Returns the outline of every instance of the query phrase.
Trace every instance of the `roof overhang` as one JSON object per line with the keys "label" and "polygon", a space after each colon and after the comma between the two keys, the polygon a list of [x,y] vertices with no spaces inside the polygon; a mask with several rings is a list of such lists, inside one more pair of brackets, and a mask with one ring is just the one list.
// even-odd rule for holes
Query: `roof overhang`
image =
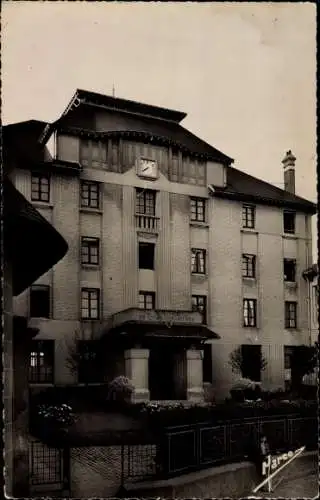
{"label": "roof overhang", "polygon": [[145,310],[137,308],[130,308],[113,315],[110,320],[106,328],[102,329],[102,335],[108,337],[115,337],[121,339],[135,338],[152,339],[150,338],[164,339],[168,338],[203,341],[210,339],[219,339],[219,335],[202,323],[202,316],[198,311],[166,310]]}
{"label": "roof overhang", "polygon": [[62,259],[67,252],[68,246],[65,240],[54,228],[24,197],[12,184],[7,178],[4,182],[4,239],[5,261],[12,265],[12,287],[13,295],[19,295],[41,276],[55,265],[58,261]]}
{"label": "roof overhang", "polygon": [[250,203],[257,203],[263,205],[282,207],[289,209],[294,210],[313,215],[317,213],[317,209],[316,205],[311,202],[307,201],[296,201],[281,200],[274,198],[269,198],[261,196],[254,194],[242,193],[229,191],[228,188],[219,188],[215,186],[210,186],[211,195],[219,198]]}
{"label": "roof overhang", "polygon": [[117,327],[112,329],[108,333],[108,335],[112,335],[121,336],[122,338],[130,336],[137,336],[142,337],[145,339],[167,339],[204,341],[210,339],[217,339],[221,337],[210,329],[206,325],[200,324],[180,324],[171,326],[155,323],[157,322],[146,322],[128,321]]}

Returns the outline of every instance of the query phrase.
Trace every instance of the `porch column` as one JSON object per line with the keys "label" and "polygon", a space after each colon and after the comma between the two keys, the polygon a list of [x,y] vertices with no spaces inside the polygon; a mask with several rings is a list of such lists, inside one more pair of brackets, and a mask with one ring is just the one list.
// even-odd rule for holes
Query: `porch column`
{"label": "porch column", "polygon": [[148,349],[134,348],[125,351],[125,371],[126,375],[131,381],[135,389],[132,398],[132,402],[148,401],[150,398],[148,383],[148,373],[149,351]]}
{"label": "porch column", "polygon": [[196,401],[204,401],[203,378],[203,365],[202,354],[200,350],[191,349],[186,351],[187,367],[187,400]]}

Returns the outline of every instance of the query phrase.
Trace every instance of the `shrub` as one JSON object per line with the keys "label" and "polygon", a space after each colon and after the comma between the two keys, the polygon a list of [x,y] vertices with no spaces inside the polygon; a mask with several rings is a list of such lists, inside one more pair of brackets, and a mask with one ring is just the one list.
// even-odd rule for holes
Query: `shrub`
{"label": "shrub", "polygon": [[240,402],[246,399],[251,400],[258,400],[261,396],[261,382],[256,382],[246,378],[240,378],[232,387],[230,391],[231,396],[233,400]]}
{"label": "shrub", "polygon": [[75,421],[75,416],[70,406],[66,404],[56,405],[43,405],[38,405],[38,417],[41,424],[50,426],[55,427],[68,427],[72,425]]}
{"label": "shrub", "polygon": [[199,403],[201,404],[189,404],[186,406],[181,403],[173,403],[169,405],[160,404],[151,402],[143,404],[131,405],[130,410],[132,415],[137,416],[139,415],[145,419],[145,427],[149,427],[159,433],[164,427],[204,423],[217,424],[222,424],[229,420],[242,420],[246,418],[280,415],[291,415],[296,414],[308,416],[317,415],[317,401],[307,401],[303,400],[289,401],[279,401],[275,399],[271,401],[265,401],[259,400],[255,401],[237,402],[231,399],[227,403],[211,404]]}
{"label": "shrub", "polygon": [[119,376],[110,382],[108,389],[108,401],[126,402],[131,399],[131,397],[134,391],[134,386],[128,378],[124,376]]}

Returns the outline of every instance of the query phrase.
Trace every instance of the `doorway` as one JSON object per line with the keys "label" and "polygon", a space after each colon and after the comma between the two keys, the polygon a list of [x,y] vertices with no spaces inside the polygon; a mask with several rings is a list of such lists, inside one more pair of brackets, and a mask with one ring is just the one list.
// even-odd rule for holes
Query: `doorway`
{"label": "doorway", "polygon": [[175,352],[167,345],[158,345],[150,349],[149,362],[149,382],[150,400],[171,400],[175,399],[174,369],[175,363]]}

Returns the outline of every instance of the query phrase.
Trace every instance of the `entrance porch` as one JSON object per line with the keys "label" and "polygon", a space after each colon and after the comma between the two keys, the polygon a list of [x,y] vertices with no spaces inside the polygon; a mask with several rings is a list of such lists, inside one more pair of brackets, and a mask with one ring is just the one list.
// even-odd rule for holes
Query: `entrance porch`
{"label": "entrance porch", "polygon": [[138,402],[151,400],[164,401],[176,400],[193,401],[202,401],[204,397],[203,382],[203,343],[210,338],[219,338],[219,336],[202,323],[202,315],[196,311],[170,311],[144,310],[132,308],[116,314],[112,317],[109,328],[105,333],[103,340],[107,343],[111,370],[110,376],[125,375],[130,379],[134,386],[133,402]]}

